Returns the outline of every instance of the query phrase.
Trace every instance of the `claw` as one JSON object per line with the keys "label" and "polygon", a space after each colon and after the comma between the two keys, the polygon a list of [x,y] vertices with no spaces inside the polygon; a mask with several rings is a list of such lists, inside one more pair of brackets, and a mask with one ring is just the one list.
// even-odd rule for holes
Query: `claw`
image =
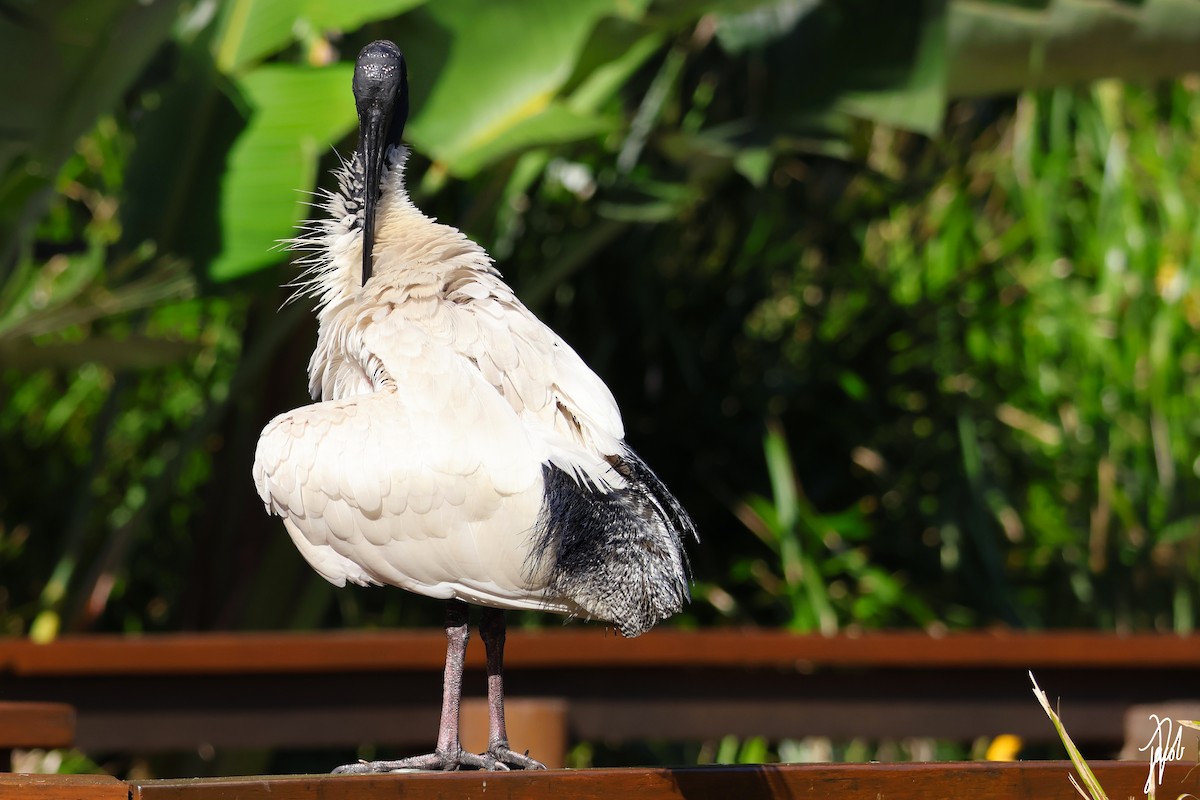
{"label": "claw", "polygon": [[525,770],[546,770],[545,765],[529,756],[527,752],[523,754],[515,752],[505,745],[491,747],[487,754],[505,769],[517,768]]}

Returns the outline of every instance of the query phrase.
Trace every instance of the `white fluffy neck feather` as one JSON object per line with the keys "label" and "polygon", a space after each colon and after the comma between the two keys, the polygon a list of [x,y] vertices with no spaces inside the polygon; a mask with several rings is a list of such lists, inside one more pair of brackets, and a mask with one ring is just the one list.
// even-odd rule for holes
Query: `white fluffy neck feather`
{"label": "white fluffy neck feather", "polygon": [[320,316],[352,299],[358,304],[374,296],[381,298],[398,290],[406,294],[423,286],[442,285],[447,274],[465,269],[497,274],[487,253],[460,231],[426,216],[412,203],[405,185],[405,169],[409,151],[402,146],[389,149],[376,220],[373,271],[366,287],[361,286],[363,234],[363,179],[359,153],[335,171],[339,186],[337,191],[322,191],[316,204],[329,216],[309,222],[301,235],[286,242],[294,251],[305,253],[297,262],[305,270],[295,283],[295,297],[308,296],[317,298]]}

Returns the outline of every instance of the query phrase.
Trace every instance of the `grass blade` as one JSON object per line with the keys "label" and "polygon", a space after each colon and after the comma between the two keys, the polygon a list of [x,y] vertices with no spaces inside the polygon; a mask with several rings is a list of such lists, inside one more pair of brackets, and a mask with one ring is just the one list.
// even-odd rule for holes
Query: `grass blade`
{"label": "grass blade", "polygon": [[1069,776],[1072,784],[1085,800],[1108,800],[1107,794],[1071,739],[1059,717],[1051,708],[1046,695],[1037,684],[1032,672],[1029,672],[1035,696],[1050,719],[1066,749],[1072,762],[1084,785],[1088,789],[1086,794],[1073,776]]}

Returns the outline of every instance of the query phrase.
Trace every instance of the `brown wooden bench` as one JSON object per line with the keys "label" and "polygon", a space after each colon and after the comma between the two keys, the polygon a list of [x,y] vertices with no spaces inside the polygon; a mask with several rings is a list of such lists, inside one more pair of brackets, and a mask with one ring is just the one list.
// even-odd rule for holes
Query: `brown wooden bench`
{"label": "brown wooden bench", "polygon": [[[40,776],[21,776],[7,784],[0,777],[0,798],[74,800],[229,800],[390,800],[401,796],[409,800],[482,797],[491,800],[538,800],[620,798],[635,800],[791,800],[795,798],[837,798],[841,800],[948,800],[1078,800],[1068,778],[1072,767],[1067,762],[808,765],[769,765],[667,769],[615,769],[496,774],[492,773],[414,774],[382,776],[281,776],[203,779],[118,781],[79,777],[79,791],[70,791],[70,779],[43,780]],[[1091,765],[1111,798],[1142,797],[1147,766],[1129,762],[1104,762]],[[1168,765],[1158,796],[1200,795],[1200,775],[1183,764]]]}
{"label": "brown wooden bench", "polygon": [[0,771],[9,769],[12,749],[51,749],[71,747],[74,743],[75,731],[75,710],[66,704],[46,702],[0,702]]}
{"label": "brown wooden bench", "polygon": [[[1027,672],[1032,669],[1078,741],[1115,753],[1121,745],[1127,708],[1195,697],[1200,661],[1200,638],[1151,635],[1122,636],[1093,633],[964,633],[935,637],[920,633],[880,633],[826,638],[756,630],[686,632],[661,629],[630,641],[596,627],[579,626],[545,631],[510,631],[507,655],[507,686],[516,717],[521,703],[547,699],[561,723],[534,722],[535,729],[559,723],[555,736],[594,740],[663,739],[702,740],[729,734],[781,738],[821,735],[836,738],[925,736],[966,741],[1008,732],[1037,743],[1053,740],[1055,733],[1032,696]],[[0,641],[0,692],[6,700],[66,702],[78,709],[77,744],[87,753],[193,750],[197,747],[313,749],[374,743],[387,750],[428,747],[436,728],[445,642],[440,630],[383,633],[219,634],[130,637],[78,636],[39,646],[23,640]],[[474,639],[468,656],[467,695],[483,693],[483,648]],[[513,743],[531,748],[514,729]]]}
{"label": "brown wooden bench", "polygon": [[106,775],[48,775],[0,774],[0,799],[10,800],[129,800],[131,789],[129,784]]}

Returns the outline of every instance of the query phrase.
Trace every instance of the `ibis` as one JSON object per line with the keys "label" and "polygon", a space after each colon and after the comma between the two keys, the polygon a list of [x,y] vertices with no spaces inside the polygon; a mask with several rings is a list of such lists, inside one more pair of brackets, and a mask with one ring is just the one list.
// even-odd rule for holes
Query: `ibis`
{"label": "ibis", "polygon": [[[685,541],[695,536],[695,525],[673,495],[625,441],[622,419],[612,393],[571,347],[530,312],[503,281],[487,252],[458,230],[427,217],[412,203],[404,183],[408,149],[400,143],[409,109],[406,61],[392,41],[367,44],[357,59],[352,84],[359,122],[359,149],[335,171],[338,188],[319,195],[324,214],[292,241],[307,269],[299,289],[315,297],[319,331],[307,372],[313,403],[277,416],[264,428],[257,446],[252,477],[269,514],[278,515],[302,556],[332,584],[390,585],[446,602],[447,649],[441,715],[435,752],[393,761],[358,762],[336,772],[375,773],[411,769],[539,769],[543,764],[509,746],[504,720],[502,672],[506,609],[532,609],[606,622],[631,638],[680,610],[690,596]],[[465,753],[458,738],[459,704],[468,634],[468,603],[483,607],[477,628],[486,650],[489,734],[486,753]]]}

